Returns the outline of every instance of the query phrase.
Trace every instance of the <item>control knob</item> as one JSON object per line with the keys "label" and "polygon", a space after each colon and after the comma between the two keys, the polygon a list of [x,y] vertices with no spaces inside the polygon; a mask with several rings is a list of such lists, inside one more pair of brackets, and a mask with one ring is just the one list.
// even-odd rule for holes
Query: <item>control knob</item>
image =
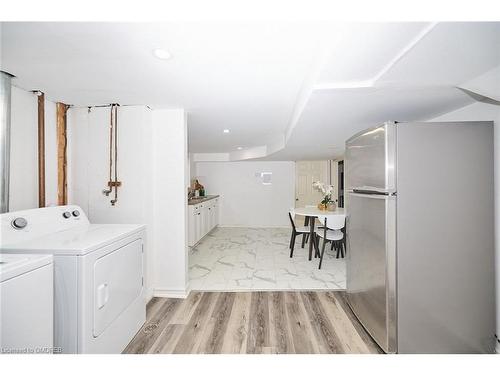
{"label": "control knob", "polygon": [[26,219],[21,217],[17,217],[19,218],[15,218],[12,222],[12,226],[16,229],[22,229],[26,227],[27,225],[28,224]]}

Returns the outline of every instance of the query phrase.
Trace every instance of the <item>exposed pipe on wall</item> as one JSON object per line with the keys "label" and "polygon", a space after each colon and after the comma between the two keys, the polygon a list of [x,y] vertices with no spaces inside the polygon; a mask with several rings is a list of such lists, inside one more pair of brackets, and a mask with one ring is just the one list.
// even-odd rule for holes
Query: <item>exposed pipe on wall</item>
{"label": "exposed pipe on wall", "polygon": [[35,91],[34,94],[37,95],[38,111],[38,193],[39,207],[45,207],[46,203],[45,198],[45,120],[45,97],[43,92],[39,91]]}
{"label": "exposed pipe on wall", "polygon": [[[104,195],[108,196],[112,193],[114,188],[114,198],[110,202],[114,207],[118,200],[118,187],[120,187],[122,183],[118,179],[117,160],[118,162],[118,145],[117,147],[118,137],[117,133],[118,131],[118,108],[119,104],[111,104],[110,118],[109,137],[109,179],[107,183],[107,188],[102,191]],[[113,177],[113,167],[114,169],[114,180]],[[90,106],[89,109],[90,112]]]}
{"label": "exposed pipe on wall", "polygon": [[0,213],[4,213],[9,211],[9,188],[10,166],[10,141],[11,119],[11,80],[13,76],[7,72],[0,71]]}
{"label": "exposed pipe on wall", "polygon": [[69,106],[63,103],[57,102],[56,105],[56,116],[57,138],[57,153],[58,187],[58,204],[63,205],[67,204],[67,111]]}

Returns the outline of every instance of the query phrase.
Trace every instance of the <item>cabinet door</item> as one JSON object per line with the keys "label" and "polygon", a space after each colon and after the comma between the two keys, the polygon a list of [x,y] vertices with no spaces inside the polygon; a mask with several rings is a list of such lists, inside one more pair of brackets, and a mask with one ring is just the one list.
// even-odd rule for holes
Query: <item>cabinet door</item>
{"label": "cabinet door", "polygon": [[204,235],[205,237],[210,230],[210,205],[206,204],[205,207],[204,215],[205,221],[205,225],[204,227],[205,229],[203,233],[203,237]]}
{"label": "cabinet door", "polygon": [[201,239],[202,235],[202,229],[201,212],[199,209],[196,213],[195,220],[195,236],[194,241],[195,243],[199,241]]}
{"label": "cabinet door", "polygon": [[189,215],[188,222],[189,220],[188,232],[189,242],[189,246],[193,246],[196,242],[196,220],[197,212],[193,210],[190,210]]}
{"label": "cabinet door", "polygon": [[211,231],[213,227],[213,215],[214,209],[212,204],[211,203],[208,207],[208,211],[207,216],[208,218],[207,233]]}
{"label": "cabinet door", "polygon": [[215,200],[214,213],[214,227],[218,226],[219,224],[219,204],[218,199]]}
{"label": "cabinet door", "polygon": [[206,208],[204,204],[200,204],[200,239],[204,237],[206,233],[207,219]]}

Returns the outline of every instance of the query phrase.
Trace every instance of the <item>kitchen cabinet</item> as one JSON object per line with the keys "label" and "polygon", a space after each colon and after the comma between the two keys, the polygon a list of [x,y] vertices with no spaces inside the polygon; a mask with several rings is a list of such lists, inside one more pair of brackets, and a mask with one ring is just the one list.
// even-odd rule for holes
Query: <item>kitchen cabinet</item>
{"label": "kitchen cabinet", "polygon": [[198,243],[201,239],[219,225],[219,198],[217,197],[195,204],[189,204],[189,219],[188,232],[189,236],[189,246],[193,246]]}

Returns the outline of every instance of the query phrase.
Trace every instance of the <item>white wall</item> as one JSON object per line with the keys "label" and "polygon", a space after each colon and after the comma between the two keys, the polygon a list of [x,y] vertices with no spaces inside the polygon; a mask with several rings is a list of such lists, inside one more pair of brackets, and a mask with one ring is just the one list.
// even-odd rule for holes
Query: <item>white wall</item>
{"label": "white wall", "polygon": [[110,202],[114,195],[105,196],[102,191],[107,188],[107,183],[109,179],[109,134],[110,108],[93,108],[89,114],[87,108],[71,108],[68,112],[68,199],[70,203],[77,204],[84,208],[93,223],[143,223],[146,216],[145,209],[145,200],[150,188],[147,183],[147,171],[146,166],[150,164],[146,152],[150,149],[151,139],[145,140],[145,132],[150,125],[151,110],[144,106],[126,106],[118,108],[118,179],[123,183],[118,189],[118,200],[114,207]]}
{"label": "white wall", "polygon": [[69,203],[78,204],[87,212],[92,223],[142,223],[147,225],[146,264],[146,280],[147,298],[153,296],[186,296],[187,286],[187,189],[189,182],[189,166],[187,155],[186,115],[182,109],[153,111],[143,106],[127,106],[118,108],[118,177],[123,185],[119,188],[118,201],[114,207],[109,203],[113,196],[105,196],[102,192],[109,178],[109,132],[110,108],[93,108],[89,114],[87,108],[71,108],[68,112],[68,193]]}
{"label": "white wall", "polygon": [[134,223],[147,224],[146,265],[146,282],[147,298],[151,297],[153,286],[152,274],[154,226],[151,219],[153,213],[152,194],[152,155],[151,110],[144,106],[126,106],[118,108],[118,178],[123,184],[118,189],[118,200],[114,207],[110,202],[114,195],[105,196],[102,192],[107,186],[109,178],[109,134],[110,108],[92,108],[89,114],[88,108],[69,108],[68,113],[68,148],[68,203],[80,205],[93,223]]}
{"label": "white wall", "polygon": [[190,153],[188,154],[189,168],[189,181],[191,182],[196,176],[196,163],[194,160],[194,155]]}
{"label": "white wall", "polygon": [[[500,106],[483,103],[475,103],[470,105],[449,113],[443,115],[429,121],[458,121],[462,120],[471,121],[494,121],[494,145],[495,153],[494,157],[495,173],[495,240],[496,266],[496,292],[497,314],[497,320],[496,324],[497,336],[500,337]],[[500,346],[497,342],[497,352],[500,352]]]}
{"label": "white wall", "polygon": [[[287,213],[291,207],[294,207],[295,199],[295,162],[287,162],[247,161],[245,162],[198,162],[196,166],[197,174],[200,178],[200,183],[204,185],[207,194],[216,194],[221,195],[220,206],[220,225],[225,226],[272,227],[290,225]],[[261,179],[254,175],[262,172],[272,172],[272,185],[263,185]]]}
{"label": "white wall", "polygon": [[178,109],[174,110],[155,110],[152,115],[153,155],[153,192],[154,208],[153,218],[155,227],[154,248],[154,296],[177,296],[181,297],[187,294],[188,272],[187,195],[187,188],[189,184],[189,167],[187,151],[187,131],[186,116],[183,110]]}
{"label": "white wall", "polygon": [[[14,211],[38,207],[38,111],[37,96],[30,92],[12,86],[11,113],[11,148],[10,171],[10,187],[9,210]],[[45,145],[46,205],[57,205],[57,158],[56,135],[56,104],[46,99],[45,104]]]}
{"label": "white wall", "polygon": [[38,207],[38,175],[37,152],[38,146],[37,135],[38,131],[37,118],[37,98],[33,93],[22,90],[16,87],[12,87],[11,106],[11,136],[10,169],[9,210],[14,211]]}

